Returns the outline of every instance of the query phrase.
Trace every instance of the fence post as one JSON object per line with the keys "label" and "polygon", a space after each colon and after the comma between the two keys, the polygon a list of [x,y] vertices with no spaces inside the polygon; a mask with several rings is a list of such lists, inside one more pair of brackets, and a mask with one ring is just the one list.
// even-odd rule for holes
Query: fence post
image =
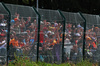
{"label": "fence post", "polygon": [[2,1],[2,3],[3,7],[7,10],[8,14],[8,18],[9,16],[7,23],[7,29],[8,27],[7,34],[7,66],[8,64],[9,60],[8,62],[9,56],[9,48],[10,36],[10,26],[11,14],[9,10],[5,5]]}
{"label": "fence post", "polygon": [[83,60],[85,60],[85,39],[86,27],[86,20],[82,14],[83,13],[79,12],[80,16],[84,19],[84,27],[83,38]]}
{"label": "fence post", "polygon": [[[99,63],[98,66],[100,66],[100,61],[97,63]],[[99,17],[100,19],[100,15],[99,13]]]}
{"label": "fence post", "polygon": [[60,10],[58,10],[63,19],[63,31],[62,44],[62,64],[64,61],[64,43],[65,31],[65,23],[66,19],[63,14],[62,14]]}
{"label": "fence post", "polygon": [[41,17],[37,10],[33,7],[33,8],[35,11],[38,17],[38,35],[37,42],[38,40],[37,47],[37,61],[38,63],[39,53],[39,45],[40,41],[39,43],[40,37],[40,23]]}

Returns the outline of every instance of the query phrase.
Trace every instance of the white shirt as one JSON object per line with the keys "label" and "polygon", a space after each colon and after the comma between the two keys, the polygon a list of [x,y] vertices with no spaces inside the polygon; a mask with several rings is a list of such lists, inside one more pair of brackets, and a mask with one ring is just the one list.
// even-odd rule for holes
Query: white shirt
{"label": "white shirt", "polygon": [[1,48],[5,48],[5,47],[7,43],[6,44],[6,40],[4,40],[1,42],[0,43],[4,43],[3,44],[1,47],[0,45],[0,50]]}

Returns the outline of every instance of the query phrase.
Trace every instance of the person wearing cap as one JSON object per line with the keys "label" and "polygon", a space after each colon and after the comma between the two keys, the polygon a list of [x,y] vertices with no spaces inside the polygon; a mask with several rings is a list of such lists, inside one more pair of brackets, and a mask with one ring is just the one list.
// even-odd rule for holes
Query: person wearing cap
{"label": "person wearing cap", "polygon": [[[73,37],[74,40],[72,40],[70,41],[74,43],[77,44],[75,43],[81,40],[81,36],[80,33],[75,33]],[[73,42],[73,41],[74,41],[75,42]]]}
{"label": "person wearing cap", "polygon": [[71,43],[69,39],[65,37],[64,47],[65,53],[66,57],[67,56],[66,60],[69,60],[70,58],[70,54],[71,50],[73,47],[71,44]]}
{"label": "person wearing cap", "polygon": [[88,47],[89,45],[89,49],[94,49],[93,45],[92,44],[92,38],[88,36],[86,38],[86,43]]}
{"label": "person wearing cap", "polygon": [[92,40],[94,39],[88,36],[86,36],[86,46],[85,44],[86,47],[85,48],[86,52],[87,56],[86,54],[87,58],[93,58],[93,56],[97,48],[97,47],[94,40]]}
{"label": "person wearing cap", "polygon": [[17,32],[21,32],[20,27],[20,20],[17,18],[14,19],[15,23],[15,24],[11,26],[12,31],[15,31],[17,34]]}
{"label": "person wearing cap", "polygon": [[95,27],[95,32],[98,32],[99,28],[100,27]]}

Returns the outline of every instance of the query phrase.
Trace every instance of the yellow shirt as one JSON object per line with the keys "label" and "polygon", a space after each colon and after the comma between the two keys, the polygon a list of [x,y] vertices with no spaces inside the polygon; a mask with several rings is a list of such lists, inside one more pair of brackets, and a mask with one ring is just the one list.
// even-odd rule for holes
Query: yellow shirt
{"label": "yellow shirt", "polygon": [[50,27],[49,25],[49,30],[55,29],[55,27]]}

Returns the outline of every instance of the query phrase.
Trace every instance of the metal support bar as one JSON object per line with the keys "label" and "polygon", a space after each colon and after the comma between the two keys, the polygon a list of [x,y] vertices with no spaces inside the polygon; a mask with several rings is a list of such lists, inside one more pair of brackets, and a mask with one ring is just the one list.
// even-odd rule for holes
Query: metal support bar
{"label": "metal support bar", "polygon": [[37,61],[38,63],[39,53],[39,45],[40,41],[39,43],[40,39],[40,21],[41,17],[37,10],[33,7],[33,8],[37,14],[38,18],[38,35],[37,42],[38,40],[37,47]]}
{"label": "metal support bar", "polygon": [[84,20],[84,31],[83,35],[84,33],[83,38],[83,60],[85,60],[85,40],[86,42],[85,38],[86,28],[86,20],[80,11],[79,13]]}
{"label": "metal support bar", "polygon": [[7,25],[8,29],[7,32],[8,30],[7,35],[7,66],[8,64],[9,59],[8,61],[9,58],[9,48],[10,36],[10,26],[11,14],[9,10],[2,1],[2,4],[7,11],[8,13],[8,18]]}
{"label": "metal support bar", "polygon": [[66,19],[63,14],[62,14],[60,10],[58,10],[63,19],[63,31],[62,44],[62,64],[64,61],[64,43],[65,31],[65,23]]}

